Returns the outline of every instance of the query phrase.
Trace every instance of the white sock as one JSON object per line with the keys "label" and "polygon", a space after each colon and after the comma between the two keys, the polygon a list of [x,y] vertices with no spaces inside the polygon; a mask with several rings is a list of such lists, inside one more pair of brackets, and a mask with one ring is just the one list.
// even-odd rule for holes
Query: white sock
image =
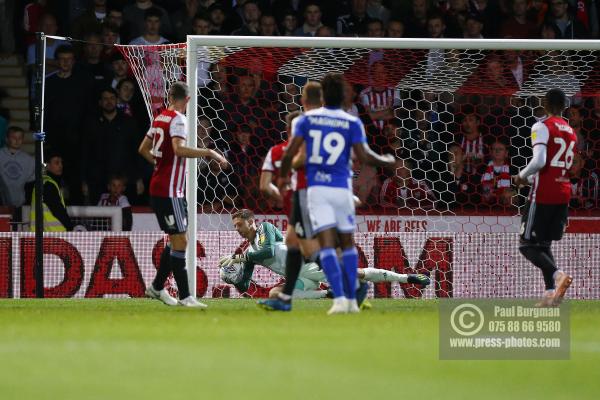
{"label": "white sock", "polygon": [[562,270],[558,269],[553,273],[553,279],[556,280],[557,276],[557,275],[562,273]]}
{"label": "white sock", "polygon": [[364,272],[364,280],[377,283],[378,282],[395,282],[406,283],[408,278],[408,274],[399,274],[389,270],[373,268],[365,268],[361,270]]}
{"label": "white sock", "polygon": [[301,290],[295,289],[293,293],[293,297],[295,298],[312,299],[325,298],[327,294],[327,290]]}

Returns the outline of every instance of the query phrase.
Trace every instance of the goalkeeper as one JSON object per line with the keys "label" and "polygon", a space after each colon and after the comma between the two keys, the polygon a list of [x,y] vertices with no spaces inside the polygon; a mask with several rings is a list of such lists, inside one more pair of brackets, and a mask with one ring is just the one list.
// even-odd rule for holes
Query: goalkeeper
{"label": "goalkeeper", "polygon": [[[227,283],[232,284],[242,293],[248,290],[255,265],[260,265],[267,268],[278,275],[285,276],[285,263],[287,252],[287,247],[283,242],[284,238],[282,233],[272,223],[262,222],[257,227],[253,211],[246,209],[242,209],[232,214],[232,220],[235,230],[251,244],[245,254],[238,254],[222,257],[219,261],[221,278]],[[303,265],[295,286],[294,295],[300,298],[321,298],[326,297],[328,291],[319,289],[321,283],[326,283],[326,278],[324,273],[317,263],[311,262]],[[430,278],[422,274],[399,274],[392,271],[374,268],[359,269],[358,276],[360,280],[371,282],[394,282],[420,284],[424,287],[430,283]],[[270,296],[274,297],[281,290],[280,286],[272,289]],[[366,295],[366,290],[362,299],[357,299],[360,304]],[[241,268],[235,264],[242,264]]]}

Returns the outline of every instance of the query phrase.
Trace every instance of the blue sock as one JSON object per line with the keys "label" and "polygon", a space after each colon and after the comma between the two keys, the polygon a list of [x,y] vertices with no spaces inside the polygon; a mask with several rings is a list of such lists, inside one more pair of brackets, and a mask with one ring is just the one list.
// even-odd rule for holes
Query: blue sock
{"label": "blue sock", "polygon": [[358,267],[358,254],[355,246],[351,248],[344,250],[342,254],[342,259],[344,266],[342,270],[344,275],[346,285],[345,286],[345,295],[348,299],[352,299],[356,298],[357,271]]}
{"label": "blue sock", "polygon": [[342,280],[342,276],[335,249],[331,248],[321,248],[320,253],[321,265],[326,276],[330,287],[335,298],[344,296],[344,293]]}

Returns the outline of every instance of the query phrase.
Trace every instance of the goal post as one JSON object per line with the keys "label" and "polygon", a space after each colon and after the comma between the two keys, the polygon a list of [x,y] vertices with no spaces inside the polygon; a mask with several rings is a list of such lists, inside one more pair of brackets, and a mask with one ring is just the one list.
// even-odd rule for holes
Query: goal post
{"label": "goal post", "polygon": [[[265,155],[269,145],[286,130],[280,125],[286,112],[299,108],[298,96],[304,81],[321,79],[327,72],[342,72],[353,85],[363,88],[380,84],[400,93],[393,101],[394,138],[398,157],[410,161],[413,169],[408,176],[427,183],[435,198],[435,205],[428,204],[427,185],[411,189],[423,197],[401,203],[385,204],[383,187],[385,183],[394,184],[393,177],[380,177],[377,170],[365,175],[364,182],[379,180],[381,195],[366,194],[363,212],[412,217],[424,215],[436,229],[467,233],[476,224],[474,232],[513,232],[514,219],[507,218],[517,215],[526,193],[514,193],[520,203],[514,207],[512,200],[500,208],[493,206],[477,219],[466,220],[460,215],[479,212],[478,201],[468,200],[470,207],[460,208],[455,205],[457,195],[442,175],[453,174],[448,157],[456,157],[451,148],[456,142],[472,96],[479,99],[476,105],[479,122],[495,141],[500,135],[514,151],[510,151],[510,165],[521,169],[530,157],[526,133],[535,119],[541,96],[553,85],[562,88],[575,102],[600,96],[600,40],[457,39],[359,38],[188,36],[185,44],[150,46],[119,46],[131,66],[142,89],[150,116],[157,111],[155,92],[161,92],[164,100],[170,83],[177,80],[187,80],[192,95],[186,112],[190,131],[189,145],[198,145],[198,128],[205,120],[223,143],[236,141],[237,130],[260,128],[263,120],[275,125],[261,132],[261,156]],[[276,104],[273,113],[279,120],[261,117],[270,110],[258,110],[255,118],[249,122],[243,113],[248,107],[226,112],[234,115],[230,124],[218,113],[228,107],[219,96],[228,84],[224,68],[238,80],[256,66],[271,77],[268,84],[278,85],[278,89],[255,87],[263,82],[254,76],[255,93],[262,89],[266,100]],[[223,229],[222,221],[210,227],[196,226],[199,207],[213,214],[222,214],[246,205],[248,199],[260,204],[257,193],[247,195],[247,200],[227,203],[222,199],[198,199],[196,194],[205,192],[206,188],[198,185],[202,161],[188,160],[187,187],[189,237],[186,255],[191,272],[196,264],[196,236],[199,229]],[[527,53],[522,60],[525,76],[518,76],[504,64],[499,72],[491,67],[493,59],[514,50]],[[226,172],[223,183],[213,178],[203,180],[202,184],[230,185],[233,195],[224,186],[220,188],[225,197],[242,198],[234,182],[251,183]],[[371,69],[378,61],[385,65],[386,78],[377,76]],[[376,134],[386,136],[387,123],[373,126]],[[196,291],[196,274],[189,273],[190,289]],[[147,67],[149,58],[154,58],[152,72]],[[154,79],[160,82],[153,89],[148,82]],[[518,86],[502,83],[520,79]],[[438,135],[423,139],[430,131]],[[378,108],[373,107],[371,115],[377,115]],[[597,203],[587,211],[599,208]],[[500,178],[493,176],[494,185]],[[273,210],[267,207],[264,215]],[[209,174],[217,174],[208,167]]]}

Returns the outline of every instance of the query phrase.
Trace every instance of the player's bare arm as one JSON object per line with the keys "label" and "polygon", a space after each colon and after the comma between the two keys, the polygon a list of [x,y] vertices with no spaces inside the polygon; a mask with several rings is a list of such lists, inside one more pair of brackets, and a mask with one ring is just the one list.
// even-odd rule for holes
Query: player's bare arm
{"label": "player's bare arm", "polygon": [[292,164],[292,168],[297,170],[304,167],[306,162],[306,147],[305,142],[301,147],[297,154],[293,157]]}
{"label": "player's bare arm", "polygon": [[277,186],[273,182],[273,175],[272,171],[264,171],[264,169],[261,173],[259,183],[259,188],[261,192],[265,197],[270,198],[278,202],[283,201],[281,194]]}
{"label": "player's bare arm", "polygon": [[391,154],[379,155],[372,151],[368,145],[364,143],[357,143],[353,145],[353,149],[355,154],[361,163],[374,166],[388,168],[393,168],[395,164],[395,158]]}
{"label": "player's bare arm", "polygon": [[288,176],[291,170],[292,166],[292,162],[294,157],[304,142],[304,138],[300,136],[294,136],[290,142],[288,146],[284,151],[280,171],[280,177],[284,178]]}
{"label": "player's bare arm", "polygon": [[155,165],[155,159],[153,155],[151,150],[153,145],[152,140],[147,137],[144,137],[144,138],[140,145],[138,149],[139,154],[147,161],[151,164]]}
{"label": "player's bare arm", "polygon": [[175,136],[172,140],[173,151],[175,155],[179,157],[192,158],[199,158],[203,157],[210,158],[220,163],[222,168],[227,168],[229,164],[227,160],[221,154],[216,151],[212,149],[202,148],[193,148],[185,145],[185,139],[176,137]]}

